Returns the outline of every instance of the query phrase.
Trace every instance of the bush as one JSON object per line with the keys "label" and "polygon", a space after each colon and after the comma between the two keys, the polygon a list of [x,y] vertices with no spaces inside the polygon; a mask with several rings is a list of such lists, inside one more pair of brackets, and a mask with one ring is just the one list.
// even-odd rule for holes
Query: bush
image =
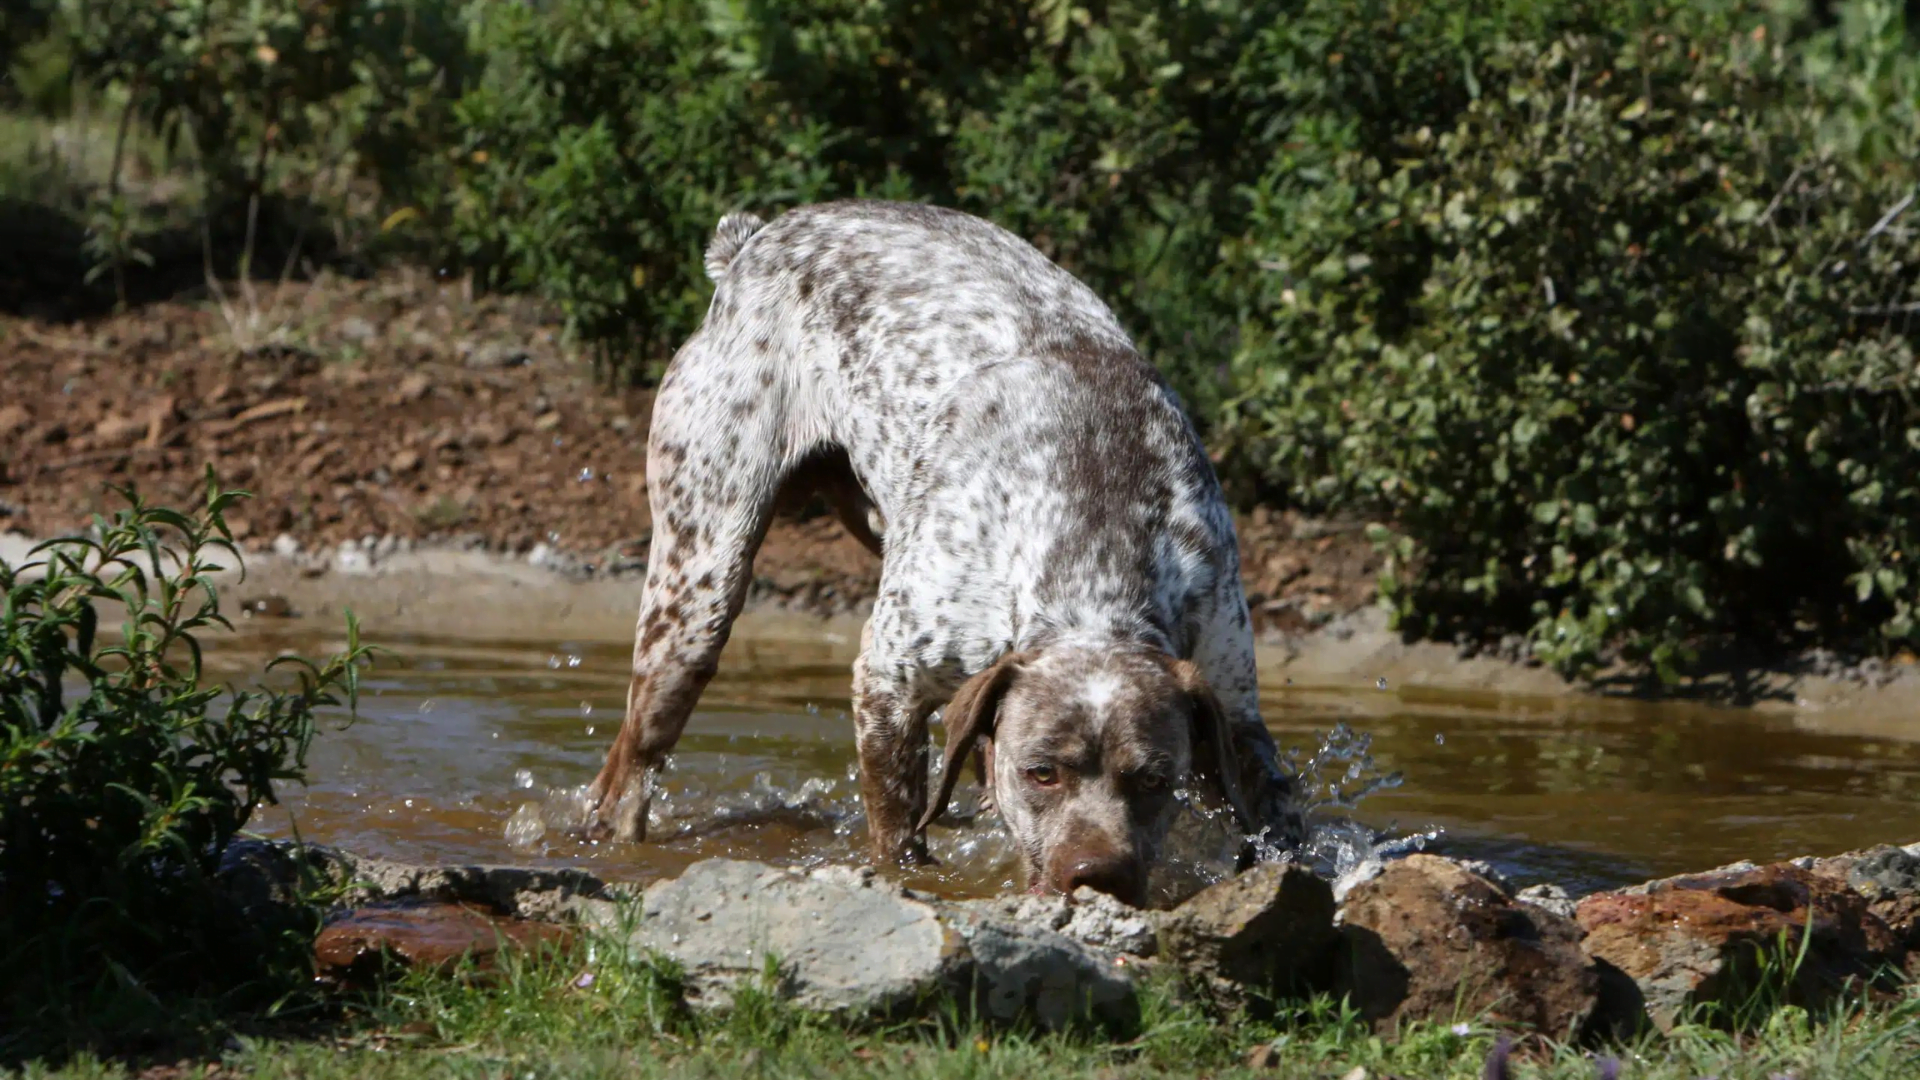
{"label": "bush", "polygon": [[[1591,670],[1616,643],[1670,677],[1701,638],[1729,635],[1776,645],[1808,636],[1890,645],[1915,637],[1916,581],[1903,560],[1920,538],[1920,416],[1913,409],[1920,246],[1904,214],[1920,182],[1915,63],[1891,17],[1864,34],[1799,56],[1768,40],[1764,22],[1737,34],[1637,30],[1504,43],[1486,58],[1482,92],[1447,127],[1403,126],[1391,162],[1357,150],[1334,155],[1326,182],[1306,186],[1276,174],[1257,193],[1248,259],[1264,267],[1253,328],[1235,362],[1243,396],[1236,434],[1264,472],[1313,506],[1371,507],[1398,525],[1389,595],[1404,628],[1424,634],[1527,625],[1534,653],[1565,671]],[[1855,73],[1807,78],[1821,64]]]}
{"label": "bush", "polygon": [[[12,1038],[39,1039],[56,1030],[140,1028],[178,1015],[177,994],[274,994],[309,970],[311,934],[282,942],[242,924],[212,880],[228,844],[280,783],[300,780],[319,711],[355,703],[358,666],[368,654],[349,615],[345,651],[319,664],[291,656],[276,659],[267,670],[293,677],[291,688],[238,690],[202,684],[201,636],[210,629],[227,627],[211,577],[221,552],[238,558],[222,514],[240,494],[220,491],[210,479],[205,507],[196,517],[145,505],[129,492],[130,508],[98,523],[91,536],[42,543],[24,566],[0,565],[0,940],[4,940],[5,1001]],[[102,606],[126,616],[117,636],[101,633]]]}
{"label": "bush", "polygon": [[[1376,517],[1395,557],[1387,592],[1403,629],[1427,635],[1527,632],[1537,656],[1577,673],[1623,651],[1671,674],[1702,641],[1729,635],[1779,647],[1813,639],[1890,651],[1914,636],[1911,377],[1916,212],[1901,206],[1914,187],[1920,62],[1893,0],[1808,4],[1726,0],[1494,0],[1474,6],[1430,0],[826,0],[553,0],[540,4],[37,0],[22,11],[101,12],[74,36],[79,76],[123,87],[141,117],[190,127],[218,150],[209,178],[218,190],[312,192],[310,161],[330,162],[371,190],[391,248],[553,299],[607,376],[645,382],[697,324],[710,297],[699,256],[721,214],[859,195],[932,200],[987,216],[1028,237],[1105,297],[1193,410],[1235,497]],[[128,208],[108,198],[95,208],[94,262],[116,268],[136,259]]]}

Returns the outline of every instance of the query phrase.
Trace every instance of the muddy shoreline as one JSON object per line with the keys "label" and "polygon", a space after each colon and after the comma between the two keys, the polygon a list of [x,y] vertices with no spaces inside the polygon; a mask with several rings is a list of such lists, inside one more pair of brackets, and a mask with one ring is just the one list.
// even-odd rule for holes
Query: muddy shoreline
{"label": "muddy shoreline", "polygon": [[[613,642],[629,641],[642,590],[641,570],[592,568],[546,551],[518,556],[460,547],[394,543],[316,551],[250,552],[244,577],[230,570],[219,577],[240,622],[327,624],[353,611],[371,641],[386,635],[417,635],[483,641],[540,639]],[[1856,667],[1822,674],[1814,657],[1770,665],[1732,665],[1707,670],[1674,688],[1650,688],[1630,670],[1606,671],[1594,684],[1570,682],[1544,667],[1485,653],[1470,656],[1450,644],[1402,641],[1380,608],[1366,605],[1333,616],[1310,628],[1289,628],[1268,619],[1257,639],[1263,679],[1304,688],[1386,685],[1401,693],[1468,691],[1545,700],[1600,696],[1658,700],[1694,700],[1788,717],[1797,725],[1832,733],[1920,740],[1920,671],[1909,665],[1891,665],[1866,678]],[[787,637],[857,641],[871,598],[852,590],[832,592],[824,605],[816,592],[792,592],[761,575],[740,621],[741,636],[761,642]],[[33,541],[19,533],[0,533],[0,561],[22,562]]]}

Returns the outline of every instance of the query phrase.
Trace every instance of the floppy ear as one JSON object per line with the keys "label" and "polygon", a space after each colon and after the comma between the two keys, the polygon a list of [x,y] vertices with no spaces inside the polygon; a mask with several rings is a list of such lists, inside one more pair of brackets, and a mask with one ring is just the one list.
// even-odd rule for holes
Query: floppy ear
{"label": "floppy ear", "polygon": [[1029,653],[1008,653],[962,685],[942,713],[946,739],[941,778],[937,791],[928,804],[917,829],[922,832],[945,811],[969,753],[981,737],[991,737],[1000,701]]}
{"label": "floppy ear", "polygon": [[1192,721],[1191,737],[1195,773],[1215,784],[1233,811],[1243,831],[1250,834],[1259,829],[1247,807],[1238,780],[1239,772],[1230,725],[1220,701],[1207,684],[1198,666],[1191,661],[1175,659],[1168,666],[1190,701]]}

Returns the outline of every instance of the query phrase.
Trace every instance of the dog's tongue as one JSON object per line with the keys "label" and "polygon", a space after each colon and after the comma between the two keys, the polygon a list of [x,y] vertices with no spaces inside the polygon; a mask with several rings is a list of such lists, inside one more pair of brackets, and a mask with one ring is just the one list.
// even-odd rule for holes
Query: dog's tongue
{"label": "dog's tongue", "polygon": [[1045,889],[1044,884],[1035,882],[1027,891],[1030,895],[1045,895]]}

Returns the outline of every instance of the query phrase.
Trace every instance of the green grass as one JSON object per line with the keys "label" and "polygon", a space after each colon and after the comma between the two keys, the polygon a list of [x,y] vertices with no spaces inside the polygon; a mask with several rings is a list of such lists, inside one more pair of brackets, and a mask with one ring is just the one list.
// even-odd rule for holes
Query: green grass
{"label": "green grass", "polygon": [[[1349,1011],[1324,998],[1296,1007],[1274,1022],[1223,1024],[1210,1020],[1161,986],[1146,993],[1141,1030],[1122,1043],[1088,1033],[1054,1034],[989,1029],[958,1018],[950,1008],[931,1020],[863,1031],[801,1013],[750,990],[726,1017],[697,1016],[678,1005],[677,973],[600,939],[570,950],[511,956],[490,976],[409,974],[338,1011],[323,1025],[297,1018],[298,1034],[236,1036],[215,1060],[238,1075],[329,1080],[368,1077],[621,1077],[831,1077],[850,1073],[933,1080],[986,1078],[1269,1077],[1334,1080],[1363,1067],[1370,1078],[1480,1077],[1499,1032],[1479,1022],[1416,1025],[1392,1038],[1375,1035]],[[1920,1059],[1920,987],[1878,1002],[1854,1001],[1818,1019],[1795,1007],[1774,1006],[1743,1035],[1698,1025],[1597,1050],[1524,1039],[1511,1062],[1515,1080],[1588,1080],[1598,1075],[1598,1056],[1619,1057],[1622,1078],[1752,1080],[1912,1076]],[[118,1063],[83,1054],[58,1062],[29,1062],[25,1077],[117,1077],[137,1075],[148,1062]],[[1248,1054],[1265,1043],[1276,1046],[1274,1060],[1262,1071],[1248,1067]]]}

